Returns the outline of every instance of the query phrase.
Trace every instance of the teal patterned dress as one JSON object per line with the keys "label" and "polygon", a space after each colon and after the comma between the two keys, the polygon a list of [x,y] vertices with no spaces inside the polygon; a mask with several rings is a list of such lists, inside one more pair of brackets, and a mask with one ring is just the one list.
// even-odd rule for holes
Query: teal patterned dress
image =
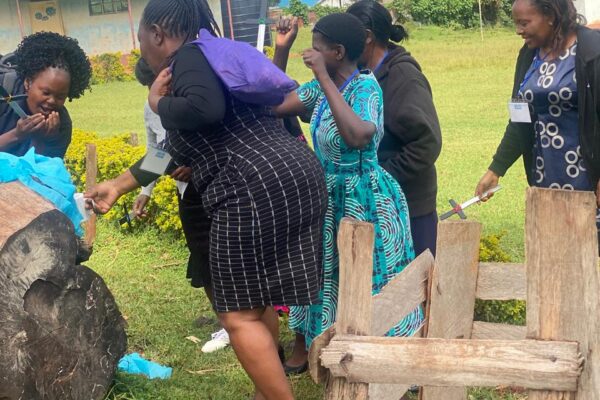
{"label": "teal patterned dress", "polygon": [[[405,197],[398,183],[377,162],[377,147],[384,133],[382,92],[374,76],[368,71],[355,76],[341,92],[345,100],[362,120],[371,122],[378,128],[371,142],[361,151],[348,147],[340,135],[330,108],[326,105],[319,120],[319,110],[325,98],[318,82],[314,80],[299,87],[296,92],[308,110],[313,110],[310,129],[316,143],[315,150],[325,170],[329,198],[324,228],[324,259],[322,289],[320,293],[321,304],[290,307],[289,325],[292,330],[305,336],[307,349],[317,336],[335,322],[338,295],[339,265],[336,241],[339,224],[343,216],[373,223],[375,227],[375,240],[372,287],[373,294],[377,294],[388,282],[405,268],[415,258],[410,231],[408,209]],[[422,309],[418,308],[406,317],[387,334],[391,336],[411,336],[423,323]]]}

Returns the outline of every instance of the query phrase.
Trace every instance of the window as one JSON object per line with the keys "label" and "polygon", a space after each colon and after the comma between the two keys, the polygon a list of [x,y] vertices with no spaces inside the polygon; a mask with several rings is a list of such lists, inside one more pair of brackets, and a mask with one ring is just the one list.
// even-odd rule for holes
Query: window
{"label": "window", "polygon": [[124,12],[128,11],[128,0],[89,0],[89,8],[91,16]]}

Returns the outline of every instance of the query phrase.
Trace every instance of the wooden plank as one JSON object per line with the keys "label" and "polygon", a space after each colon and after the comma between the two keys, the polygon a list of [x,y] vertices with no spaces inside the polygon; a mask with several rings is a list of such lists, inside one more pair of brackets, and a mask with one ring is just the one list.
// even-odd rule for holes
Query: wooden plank
{"label": "wooden plank", "polygon": [[[87,143],[86,146],[86,190],[90,190],[97,183],[97,153],[95,144]],[[92,247],[96,236],[96,228],[97,216],[93,213],[85,224],[85,230],[84,243],[90,248]]]}
{"label": "wooden plank", "polygon": [[[347,218],[343,218],[340,224],[337,241],[339,253],[339,286],[338,307],[336,321],[336,333],[341,334],[364,335],[370,335],[372,306],[372,279],[373,263],[374,229],[372,224],[357,221]],[[343,378],[330,377],[326,389],[326,400],[368,400],[368,384],[360,383],[351,383]]]}
{"label": "wooden plank", "polygon": [[[4,183],[0,184],[0,248],[2,248],[7,240],[16,232],[24,228],[41,214],[54,210],[55,208],[53,204],[41,196],[31,190],[19,182],[14,182]],[[22,206],[27,203],[27,207]]]}
{"label": "wooden plank", "polygon": [[[398,400],[409,390],[412,385],[401,384],[391,383],[369,383],[369,400]],[[423,336],[423,329],[421,328],[413,334],[413,338],[418,338]]]}
{"label": "wooden plank", "polygon": [[[438,224],[438,234],[436,264],[432,279],[431,294],[427,334],[427,338],[467,339],[471,337],[479,259],[479,244],[481,232],[481,225],[473,221],[445,221]],[[467,396],[465,387],[424,387],[421,391],[421,399],[426,400],[465,400]]]}
{"label": "wooden plank", "polygon": [[314,382],[318,384],[326,384],[329,374],[328,370],[321,365],[320,358],[322,349],[328,345],[335,334],[335,324],[329,328],[314,339],[310,347],[308,357],[309,373]]}
{"label": "wooden plank", "polygon": [[509,341],[501,340],[424,339],[414,338],[380,337],[341,335],[335,337],[322,352],[321,359],[324,366],[329,368],[331,375],[346,378],[352,382],[412,384],[439,386],[486,386],[507,385],[541,389],[564,390],[576,390],[577,380],[581,372],[581,361],[577,343],[528,340]]}
{"label": "wooden plank", "polygon": [[474,321],[471,338],[473,339],[510,340],[522,340],[526,338],[527,331],[527,327],[514,325],[482,322],[480,321]]}
{"label": "wooden plank", "polygon": [[383,288],[379,294],[373,296],[373,317],[371,329],[371,335],[376,336],[382,336],[407,315],[413,311],[426,300],[427,290],[427,282],[430,270],[433,268],[434,261],[433,254],[427,249],[407,266],[402,272],[393,279]]}
{"label": "wooden plank", "polygon": [[526,270],[524,264],[507,263],[480,263],[477,282],[476,297],[483,300],[526,300],[527,287],[526,278]]}
{"label": "wooden plank", "polygon": [[600,325],[598,316],[600,312],[600,280],[598,266],[598,243],[595,219],[597,206],[594,193],[530,188],[527,192],[526,235],[526,261],[528,281],[527,300],[527,337],[551,340],[570,340],[579,342],[581,353],[586,358],[577,393],[552,393],[544,391],[530,391],[528,400],[555,400],[559,399],[600,400]]}

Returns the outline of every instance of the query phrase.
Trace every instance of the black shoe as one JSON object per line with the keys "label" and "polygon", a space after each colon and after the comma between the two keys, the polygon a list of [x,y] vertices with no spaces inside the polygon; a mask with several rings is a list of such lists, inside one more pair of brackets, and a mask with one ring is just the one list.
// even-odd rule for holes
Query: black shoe
{"label": "black shoe", "polygon": [[281,362],[285,367],[285,353],[284,348],[280,345],[278,345],[278,355]]}
{"label": "black shoe", "polygon": [[283,365],[285,374],[289,376],[290,375],[297,375],[305,373],[308,369],[308,361],[306,361],[306,362],[299,366],[290,366],[284,363]]}

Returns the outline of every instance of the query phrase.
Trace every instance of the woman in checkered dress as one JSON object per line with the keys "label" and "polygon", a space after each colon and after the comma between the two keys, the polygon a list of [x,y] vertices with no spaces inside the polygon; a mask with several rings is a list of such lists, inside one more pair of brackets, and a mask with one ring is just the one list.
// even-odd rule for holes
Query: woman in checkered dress
{"label": "woman in checkered dress", "polygon": [[[203,206],[211,217],[210,246],[210,263],[215,306],[222,324],[228,332],[236,354],[256,386],[256,398],[284,400],[293,398],[277,353],[277,320],[274,313],[265,312],[272,304],[309,305],[318,301],[319,279],[322,262],[322,227],[327,204],[327,194],[322,167],[316,157],[305,145],[286,133],[279,121],[268,115],[263,108],[239,102],[227,93],[198,47],[190,43],[201,27],[214,32],[215,23],[205,0],[151,0],[144,11],[138,33],[142,56],[158,75],[149,94],[149,105],[161,118],[162,125],[167,129],[166,147],[176,163],[193,167],[192,183],[202,196]],[[96,186],[87,196],[93,199],[100,211],[107,211],[121,195],[157,177],[140,169],[141,161],[119,177]]]}

